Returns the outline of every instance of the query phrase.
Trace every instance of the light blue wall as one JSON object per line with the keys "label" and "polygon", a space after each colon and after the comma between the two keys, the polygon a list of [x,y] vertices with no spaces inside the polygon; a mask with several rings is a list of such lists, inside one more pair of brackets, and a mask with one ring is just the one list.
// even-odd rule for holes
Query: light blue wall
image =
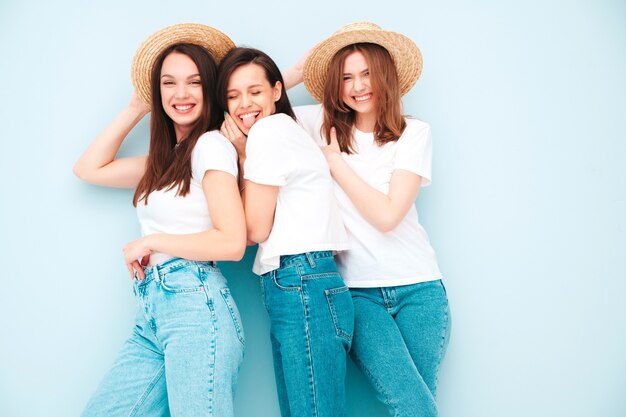
{"label": "light blue wall", "polygon": [[[407,34],[422,48],[425,62],[423,77],[405,99],[405,111],[431,123],[434,134],[434,183],[421,192],[417,206],[437,252],[449,294],[453,316],[453,335],[440,377],[439,401],[442,417],[623,417],[626,413],[626,33],[626,3],[620,0],[574,1],[347,1],[321,0],[304,2],[114,1],[102,2],[1,0],[0,5],[0,176],[3,186],[0,222],[0,416],[77,416],[115,356],[132,325],[133,299],[120,247],[139,234],[130,192],[85,185],[72,176],[71,166],[89,142],[127,102],[131,94],[130,65],[135,49],[147,35],[168,24],[193,21],[214,25],[232,36],[235,42],[265,49],[283,68],[294,62],[307,48],[347,22],[372,19],[384,27]],[[236,406],[239,417],[278,417],[268,337],[268,325],[256,280],[249,271],[254,251],[249,250],[243,262],[223,266],[242,312],[247,338],[246,362],[242,368]],[[347,384],[352,417],[385,416],[364,379],[351,365]],[[146,151],[147,125],[144,121],[131,135],[121,154],[137,154]],[[311,102],[301,86],[291,94],[295,105]]]}

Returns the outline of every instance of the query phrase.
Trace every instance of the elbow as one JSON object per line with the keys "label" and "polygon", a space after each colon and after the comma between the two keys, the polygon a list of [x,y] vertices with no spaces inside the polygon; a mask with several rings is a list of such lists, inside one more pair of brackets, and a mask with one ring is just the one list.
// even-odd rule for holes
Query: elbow
{"label": "elbow", "polygon": [[266,241],[269,237],[271,231],[271,227],[261,227],[257,224],[258,225],[249,225],[247,229],[247,236],[248,240],[257,243],[261,243]]}
{"label": "elbow", "polygon": [[243,257],[245,253],[246,247],[246,240],[244,235],[239,239],[234,240],[227,246],[225,256],[225,260],[230,261],[240,261]]}
{"label": "elbow", "polygon": [[248,234],[248,240],[253,242],[256,243],[261,243],[267,240],[269,236],[269,231],[265,232],[265,231],[254,230],[256,231],[249,231]]}
{"label": "elbow", "polygon": [[73,166],[72,170],[75,176],[79,178],[79,179],[88,183],[95,184],[95,182],[94,171],[91,171],[80,164],[80,162],[78,162]]}
{"label": "elbow", "polygon": [[247,223],[247,236],[248,240],[256,243],[260,243],[264,242],[268,239],[272,229],[273,225],[273,217],[271,221],[265,222],[257,221],[254,219],[250,220],[250,218]]}
{"label": "elbow", "polygon": [[399,224],[401,219],[398,219],[394,217],[389,216],[378,220],[374,225],[377,230],[383,233],[387,233],[393,231]]}
{"label": "elbow", "polygon": [[82,180],[85,180],[85,174],[84,169],[82,169],[79,163],[77,163],[72,167],[72,171],[75,176]]}

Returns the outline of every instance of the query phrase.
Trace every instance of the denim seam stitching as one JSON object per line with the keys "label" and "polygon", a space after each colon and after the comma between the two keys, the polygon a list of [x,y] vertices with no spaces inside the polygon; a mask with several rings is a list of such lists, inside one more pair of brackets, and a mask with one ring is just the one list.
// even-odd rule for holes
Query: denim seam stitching
{"label": "denim seam stitching", "polygon": [[340,294],[348,290],[347,287],[338,288],[329,290],[325,290],[325,294],[327,302],[329,307],[335,330],[337,336],[342,338],[349,342],[351,341],[352,335],[344,331],[339,324],[339,319],[338,321],[336,310],[332,301],[331,298],[334,295]]}
{"label": "denim seam stitching", "polygon": [[229,288],[221,288],[220,292],[223,299],[229,312],[234,325],[238,340],[240,341],[242,345],[245,345],[245,341],[242,330],[242,326],[236,316],[233,308],[229,300],[230,292]]}
{"label": "denim seam stitching", "polygon": [[311,383],[313,401],[314,409],[313,408],[314,417],[317,417],[319,414],[317,407],[317,403],[315,383],[315,374],[313,361],[311,347],[311,341],[309,331],[310,327],[309,322],[308,308],[306,296],[304,291],[302,291],[301,296],[305,321],[305,329],[307,348],[307,355],[309,360],[309,364]]}

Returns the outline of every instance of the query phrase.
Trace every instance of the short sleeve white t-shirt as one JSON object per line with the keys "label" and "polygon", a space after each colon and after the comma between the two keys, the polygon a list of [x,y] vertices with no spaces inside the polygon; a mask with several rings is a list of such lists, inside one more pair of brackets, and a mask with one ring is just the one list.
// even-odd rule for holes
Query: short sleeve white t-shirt
{"label": "short sleeve white t-shirt", "polygon": [[[430,244],[427,234],[419,222],[417,211],[414,204],[399,225],[392,231],[385,233],[379,231],[362,216],[343,190],[336,184],[335,194],[350,241],[350,250],[338,254],[337,259],[339,269],[344,280],[349,287],[380,287],[406,285],[433,280],[441,278],[434,251]],[[412,172],[422,177],[422,187],[431,184],[431,169],[432,143],[429,125],[421,120],[406,118],[407,126],[399,140],[379,146],[375,142],[373,133],[366,133],[355,130],[355,153],[351,154],[341,153],[344,160],[366,182],[383,193],[388,194],[390,181],[394,170],[401,169]],[[316,139],[318,144],[325,144],[320,132],[323,119],[323,110],[321,105],[295,107],[298,122]]]}
{"label": "short sleeve white t-shirt", "polygon": [[[202,188],[202,181],[206,171],[213,170],[223,171],[237,178],[238,171],[236,150],[230,142],[217,131],[211,131],[202,135],[198,140],[192,152],[191,160],[192,174],[189,193],[184,197],[176,196],[177,186],[168,191],[164,189],[153,192],[149,194],[147,206],[142,200],[137,203],[137,213],[143,236],[158,233],[175,234],[185,234],[201,232],[212,228],[213,224],[208,209],[206,197]],[[150,258],[150,265],[155,265],[172,258],[172,255],[163,253],[153,253]]]}
{"label": "short sleeve white t-shirt", "polygon": [[329,250],[340,251],[348,248],[347,235],[333,193],[333,182],[325,159],[320,149],[303,129],[290,116],[283,114],[275,114],[257,121],[252,127],[248,135],[244,168],[244,178],[255,183],[279,187],[273,226],[268,239],[264,242],[260,243],[253,268],[254,273],[261,275],[278,268],[280,263],[280,256],[314,251]]}

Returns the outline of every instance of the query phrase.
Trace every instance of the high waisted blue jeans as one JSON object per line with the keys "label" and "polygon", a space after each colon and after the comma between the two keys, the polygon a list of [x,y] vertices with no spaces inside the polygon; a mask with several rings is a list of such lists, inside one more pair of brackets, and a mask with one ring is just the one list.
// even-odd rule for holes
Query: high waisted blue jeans
{"label": "high waisted blue jeans", "polygon": [[113,366],[102,382],[83,413],[83,417],[100,416],[112,417],[151,416],[193,417],[208,416],[233,417],[233,399],[239,367],[243,358],[244,337],[239,314],[223,276],[214,263],[174,259],[146,270],[146,279],[134,282],[134,291],[139,304],[134,329]]}
{"label": "high waisted blue jeans", "polygon": [[433,417],[439,415],[435,401],[438,371],[447,347],[450,331],[450,319],[447,296],[441,280],[432,281],[403,286],[376,288],[351,288],[355,311],[355,330],[351,354],[353,360],[369,379],[377,392],[379,400],[387,406],[392,417]]}
{"label": "high waisted blue jeans", "polygon": [[350,293],[337,271],[332,252],[325,251],[285,256],[281,256],[280,268],[263,275],[261,279],[264,301],[271,323],[271,338],[279,403],[282,417],[345,417],[345,388],[346,356],[351,344],[354,325],[354,311]]}

